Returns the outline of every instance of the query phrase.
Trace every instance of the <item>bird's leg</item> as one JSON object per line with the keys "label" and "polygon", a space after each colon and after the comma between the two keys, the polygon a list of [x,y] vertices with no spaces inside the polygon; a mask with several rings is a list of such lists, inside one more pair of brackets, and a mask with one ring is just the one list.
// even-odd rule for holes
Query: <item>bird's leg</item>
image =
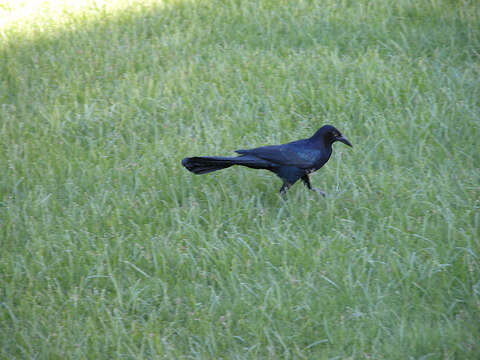
{"label": "bird's leg", "polygon": [[306,185],[308,189],[319,193],[324,196],[327,195],[323,191],[317,188],[311,186],[310,180],[309,179],[308,174],[306,174],[302,176],[301,179],[305,185]]}
{"label": "bird's leg", "polygon": [[284,195],[286,192],[291,186],[292,185],[286,182],[284,182],[280,190],[280,194]]}

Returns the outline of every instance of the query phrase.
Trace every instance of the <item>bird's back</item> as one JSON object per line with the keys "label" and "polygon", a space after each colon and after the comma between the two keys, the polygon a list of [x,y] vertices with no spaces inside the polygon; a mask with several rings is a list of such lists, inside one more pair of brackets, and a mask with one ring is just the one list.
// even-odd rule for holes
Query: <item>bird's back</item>
{"label": "bird's back", "polygon": [[277,145],[265,146],[252,149],[242,150],[237,150],[236,152],[242,155],[249,155],[257,157],[261,159],[266,160],[281,166],[293,166],[301,168],[311,168],[316,164],[323,155],[323,151],[320,149],[313,146],[309,139],[303,139],[281,145]]}

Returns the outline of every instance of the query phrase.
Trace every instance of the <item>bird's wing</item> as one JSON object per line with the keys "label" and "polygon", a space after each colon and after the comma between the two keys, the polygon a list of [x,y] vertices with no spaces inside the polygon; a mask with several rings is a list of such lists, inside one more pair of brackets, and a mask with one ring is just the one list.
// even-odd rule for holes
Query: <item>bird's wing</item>
{"label": "bird's wing", "polygon": [[305,143],[300,141],[281,145],[266,146],[247,150],[237,150],[236,152],[242,155],[251,155],[271,162],[278,165],[291,166],[308,169],[313,166],[321,155],[321,152],[317,149],[312,148]]}

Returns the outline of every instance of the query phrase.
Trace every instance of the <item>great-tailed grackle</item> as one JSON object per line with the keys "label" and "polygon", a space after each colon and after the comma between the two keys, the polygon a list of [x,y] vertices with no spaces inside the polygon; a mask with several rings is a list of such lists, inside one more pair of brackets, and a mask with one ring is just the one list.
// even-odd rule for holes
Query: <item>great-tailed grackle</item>
{"label": "great-tailed grackle", "polygon": [[353,146],[334,126],[328,125],[324,125],[310,138],[300,140],[281,145],[266,146],[252,149],[235,151],[240,156],[234,157],[221,157],[217,156],[209,157],[197,157],[183,158],[182,165],[195,174],[203,174],[230,167],[234,165],[240,165],[256,169],[265,169],[273,172],[283,180],[283,185],[280,190],[281,194],[285,192],[298,180],[301,179],[309,190],[317,191],[324,195],[322,191],[312,187],[308,175],[313,172],[321,168],[330,158],[332,151],[332,144],[338,140],[349,146]]}

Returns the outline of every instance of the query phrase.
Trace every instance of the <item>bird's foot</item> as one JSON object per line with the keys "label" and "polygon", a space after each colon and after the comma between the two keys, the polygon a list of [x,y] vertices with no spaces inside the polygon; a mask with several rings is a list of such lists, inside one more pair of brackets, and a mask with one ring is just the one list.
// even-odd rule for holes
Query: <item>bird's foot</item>
{"label": "bird's foot", "polygon": [[320,194],[325,197],[326,195],[327,194],[323,191],[317,188],[313,187],[312,186],[311,190],[316,192]]}

